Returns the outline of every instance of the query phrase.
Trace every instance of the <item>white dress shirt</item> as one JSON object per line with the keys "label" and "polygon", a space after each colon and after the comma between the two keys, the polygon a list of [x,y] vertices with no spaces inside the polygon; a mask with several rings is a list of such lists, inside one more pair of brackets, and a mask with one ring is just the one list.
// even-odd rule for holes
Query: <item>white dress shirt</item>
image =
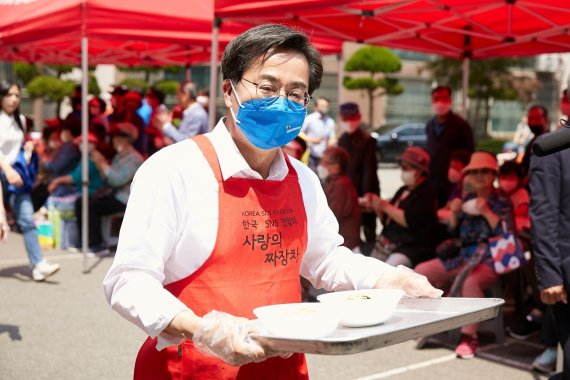
{"label": "white dress shirt", "polygon": [[[13,164],[15,161],[21,148],[22,143],[24,138],[24,134],[17,124],[14,118],[14,115],[9,115],[0,110],[0,159],[5,160],[8,164]],[[22,125],[25,125],[25,119],[21,114]]]}
{"label": "white dress shirt", "polygon": [[[161,150],[148,159],[141,167],[134,178],[114,261],[104,280],[105,293],[111,306],[125,318],[139,326],[151,337],[158,337],[157,349],[179,344],[182,338],[162,332],[176,315],[189,308],[162,286],[189,277],[205,262],[212,252],[216,239],[218,220],[218,184],[208,163],[193,140],[185,140]],[[290,159],[297,172],[306,212],[308,235],[307,248],[301,263],[300,274],[318,288],[337,290],[372,288],[389,265],[375,259],[356,254],[341,246],[343,239],[338,233],[338,223],[329,207],[320,183],[314,173],[299,161]],[[250,168],[221,120],[212,132],[206,134],[216,150],[224,180],[233,177],[262,179],[260,175]],[[289,171],[281,151],[272,164],[268,180],[282,180]]]}

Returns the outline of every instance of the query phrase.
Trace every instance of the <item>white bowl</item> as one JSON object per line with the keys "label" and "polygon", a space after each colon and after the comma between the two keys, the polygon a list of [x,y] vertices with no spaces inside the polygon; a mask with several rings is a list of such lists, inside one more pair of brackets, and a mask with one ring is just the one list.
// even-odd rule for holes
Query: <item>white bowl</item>
{"label": "white bowl", "polygon": [[376,325],[385,322],[394,312],[401,298],[404,294],[404,290],[394,289],[368,289],[366,290],[357,290],[337,292],[319,295],[317,298],[320,302],[333,305],[340,316],[340,322],[343,326],[350,327],[360,327]]}
{"label": "white bowl", "polygon": [[261,307],[254,309],[253,312],[262,323],[271,333],[277,337],[296,339],[304,339],[308,340],[317,339],[329,335],[337,328],[339,321],[339,316],[334,313],[334,308],[327,304],[319,303],[293,303],[289,304],[280,304]]}

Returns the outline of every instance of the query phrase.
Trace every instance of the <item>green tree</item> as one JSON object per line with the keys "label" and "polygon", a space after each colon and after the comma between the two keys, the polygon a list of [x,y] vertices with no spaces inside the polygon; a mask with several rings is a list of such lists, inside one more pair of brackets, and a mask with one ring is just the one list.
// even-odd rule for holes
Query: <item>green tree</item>
{"label": "green tree", "polygon": [[12,66],[15,74],[18,79],[26,86],[30,81],[41,74],[39,70],[36,65],[23,62],[15,62]]}
{"label": "green tree", "polygon": [[[469,97],[475,100],[474,106],[470,107],[468,114],[468,121],[474,129],[474,133],[477,139],[485,139],[487,135],[487,127],[490,116],[491,106],[491,99],[504,100],[518,100],[523,104],[527,104],[532,100],[532,95],[538,86],[538,82],[531,78],[519,75],[514,75],[512,69],[516,67],[525,66],[525,61],[520,59],[501,58],[481,60],[471,60],[470,65],[469,86],[468,93]],[[461,61],[449,58],[438,58],[426,65],[432,73],[435,80],[456,90],[461,89],[463,72]]]}
{"label": "green tree", "polygon": [[51,76],[40,75],[36,77],[29,82],[27,86],[27,90],[30,96],[34,98],[44,98],[57,103],[57,110],[56,115],[59,116],[61,103],[66,96],[71,96],[73,92],[75,85],[74,81],[67,81]]}
{"label": "green tree", "polygon": [[129,89],[129,90],[136,91],[140,93],[142,92],[146,92],[149,87],[150,87],[149,82],[146,81],[142,79],[130,78],[126,78],[121,81],[120,84],[126,85]]}
{"label": "green tree", "polygon": [[389,77],[388,74],[394,73],[400,71],[401,67],[401,63],[399,58],[387,48],[374,46],[366,46],[356,51],[348,60],[345,65],[345,71],[350,72],[366,72],[369,77],[359,77],[355,78],[347,76],[343,79],[343,83],[344,87],[350,90],[362,90],[367,93],[369,101],[369,120],[370,126],[372,126],[374,113],[374,100],[387,94],[394,95],[402,93],[404,89],[397,79]]}
{"label": "green tree", "polygon": [[154,86],[155,87],[161,91],[166,95],[175,95],[180,84],[178,81],[172,80],[164,80],[155,83]]}

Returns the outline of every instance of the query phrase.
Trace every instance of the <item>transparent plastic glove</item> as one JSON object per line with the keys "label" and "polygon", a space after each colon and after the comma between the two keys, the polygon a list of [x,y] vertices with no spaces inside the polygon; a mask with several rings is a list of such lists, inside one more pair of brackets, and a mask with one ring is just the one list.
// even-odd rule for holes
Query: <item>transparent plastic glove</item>
{"label": "transparent plastic glove", "polygon": [[423,297],[434,298],[441,297],[443,291],[436,288],[431,285],[425,276],[419,274],[404,266],[400,265],[395,268],[387,270],[378,281],[375,286],[377,288],[395,288],[404,290],[408,296],[415,297]]}
{"label": "transparent plastic glove", "polygon": [[251,329],[249,319],[238,317],[226,313],[213,310],[202,317],[197,329],[193,334],[192,339],[196,349],[203,353],[218,357],[230,365],[239,366],[252,362],[259,362],[266,359],[264,349],[253,340],[250,336]]}

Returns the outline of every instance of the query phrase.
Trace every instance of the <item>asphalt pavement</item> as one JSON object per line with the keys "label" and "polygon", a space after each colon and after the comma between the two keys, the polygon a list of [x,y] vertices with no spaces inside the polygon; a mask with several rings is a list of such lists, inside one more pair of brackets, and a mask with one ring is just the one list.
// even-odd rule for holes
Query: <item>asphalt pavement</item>
{"label": "asphalt pavement", "polygon": [[[47,281],[37,284],[32,279],[21,235],[11,234],[7,244],[0,244],[0,379],[67,380],[130,379],[136,354],[145,337],[144,333],[111,310],[105,299],[101,282],[112,261],[113,257],[84,259],[81,254],[54,250],[44,252],[47,259],[61,264],[62,269]],[[311,380],[318,380],[433,379],[449,379],[522,380],[543,378],[538,374],[529,371],[530,362],[542,348],[536,339],[523,343],[508,339],[503,346],[494,344],[492,336],[483,335],[483,346],[479,356],[471,360],[457,360],[444,335],[421,350],[416,350],[414,342],[406,342],[381,349],[353,355],[339,356],[307,355]],[[393,166],[380,169],[383,196],[388,196],[399,187],[398,172]]]}

